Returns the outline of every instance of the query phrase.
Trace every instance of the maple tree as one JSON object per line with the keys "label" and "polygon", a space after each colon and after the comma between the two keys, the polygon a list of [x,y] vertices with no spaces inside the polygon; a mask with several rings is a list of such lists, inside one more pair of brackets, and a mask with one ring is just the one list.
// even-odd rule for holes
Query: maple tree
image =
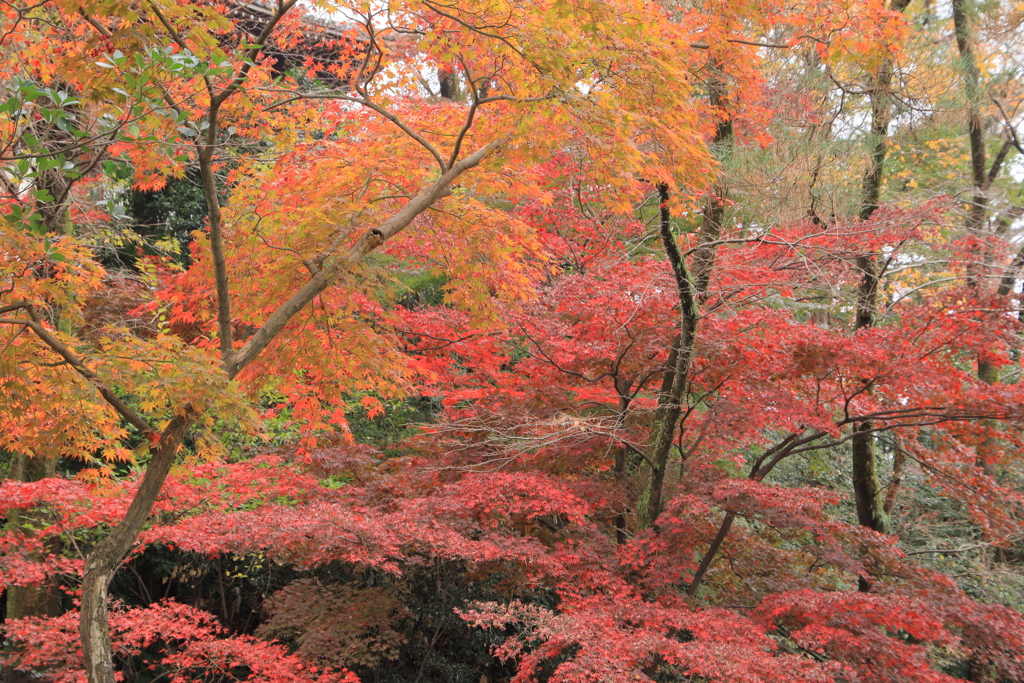
{"label": "maple tree", "polygon": [[[1013,186],[1018,86],[991,57],[1015,12],[954,1],[949,18],[907,2],[643,4],[633,0],[265,4],[57,1],[5,7],[3,31],[2,231],[3,443],[16,477],[0,486],[0,506],[8,511],[0,579],[9,592],[4,661],[12,675],[107,683],[116,679],[349,681],[391,670],[404,680],[545,680],[1002,681],[1024,676],[1024,617],[926,561],[943,548],[910,549],[918,491],[931,490],[1016,572],[1021,496],[1017,206],[1000,204]],[[125,228],[124,196],[195,182],[206,211],[192,233],[186,268],[174,245]],[[966,123],[937,145],[949,122],[919,120],[950,95],[916,78],[938,54],[933,35],[954,38]],[[945,168],[966,161],[971,198],[962,217]],[[380,434],[418,404],[424,427]],[[126,271],[102,259],[111,247],[136,251]],[[216,586],[203,598],[202,557],[216,562]],[[259,456],[277,424],[294,440]],[[456,632],[477,650],[453,652]]]}

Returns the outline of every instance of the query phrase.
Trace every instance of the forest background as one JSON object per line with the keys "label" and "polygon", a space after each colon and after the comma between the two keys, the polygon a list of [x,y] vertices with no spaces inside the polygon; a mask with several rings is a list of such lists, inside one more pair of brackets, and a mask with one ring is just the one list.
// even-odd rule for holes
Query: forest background
{"label": "forest background", "polygon": [[1024,681],[1024,599],[1021,334],[1024,7],[1009,0],[891,1],[393,0],[244,3],[203,0],[2,0],[0,26],[0,420],[4,681],[398,681],[455,683],[625,681]]}

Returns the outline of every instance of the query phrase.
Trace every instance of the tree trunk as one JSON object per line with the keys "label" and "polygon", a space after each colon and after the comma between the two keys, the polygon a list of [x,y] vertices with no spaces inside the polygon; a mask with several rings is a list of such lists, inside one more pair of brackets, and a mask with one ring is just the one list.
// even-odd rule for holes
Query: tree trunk
{"label": "tree trunk", "polygon": [[671,229],[668,186],[660,183],[658,189],[661,206],[660,236],[673,270],[680,302],[680,332],[669,358],[655,416],[651,439],[647,453],[649,477],[638,499],[636,509],[637,529],[652,527],[662,508],[662,494],[669,455],[673,444],[676,426],[681,414],[681,402],[689,375],[698,318],[696,295],[685,261],[680,253]]}
{"label": "tree trunk", "polygon": [[890,515],[895,506],[905,473],[907,459],[906,452],[897,446],[894,457],[893,468],[891,479],[886,491],[883,509],[886,515]]}
{"label": "tree trunk", "polygon": [[[49,194],[50,201],[38,201],[36,207],[42,216],[42,223],[49,235],[70,235],[74,232],[70,214],[70,194],[74,181],[64,168],[52,168],[38,173],[34,181],[35,186]],[[43,584],[38,586],[12,586],[8,588],[6,600],[6,619],[30,617],[58,616],[61,612],[59,591],[52,585]],[[18,451],[13,456],[10,475],[11,480],[25,483],[36,482],[56,475],[57,456],[30,456]],[[7,529],[12,530],[44,520],[46,514],[38,510],[9,509],[7,513]],[[44,137],[47,145],[59,147],[74,143],[75,138],[67,132],[50,127],[35,131]],[[59,306],[53,306],[51,314],[54,327],[65,330],[69,324],[61,318]],[[25,673],[8,670],[5,680],[9,683],[31,680]],[[44,542],[49,551],[55,553],[60,549],[61,541],[59,537],[51,537]],[[47,97],[42,97],[39,103],[45,107],[55,106]],[[48,267],[39,270],[42,277],[50,277],[53,273]]]}
{"label": "tree trunk", "polygon": [[[974,34],[970,15],[974,9],[968,7],[968,0],[953,0],[952,7],[956,41],[962,64],[966,101],[966,115],[970,148],[972,182],[975,189],[975,194],[971,201],[964,227],[974,236],[980,238],[987,211],[988,200],[986,193],[989,184],[988,179],[984,131],[978,104],[980,97],[980,72],[973,49]],[[978,274],[976,267],[969,271],[969,284],[980,284],[977,278]]]}
{"label": "tree trunk", "polygon": [[864,422],[857,425],[858,433],[852,441],[853,447],[853,484],[859,524],[881,533],[891,533],[890,517],[885,509],[885,501],[877,470],[877,459],[875,451],[874,435],[870,431],[873,425],[869,422]]}
{"label": "tree trunk", "polygon": [[[693,282],[698,296],[702,299],[706,297],[717,254],[717,244],[722,232],[728,188],[723,172],[721,172],[710,190],[702,214],[702,225],[698,240],[698,245],[693,257]],[[732,121],[730,117],[723,115],[717,124],[711,147],[716,158],[722,163],[731,157],[734,139]],[[709,102],[714,107],[724,106],[725,84],[720,78],[712,77],[709,83]]]}
{"label": "tree trunk", "polygon": [[147,520],[186,433],[200,413],[192,406],[188,406],[184,414],[174,417],[161,434],[154,453],[125,517],[87,556],[82,587],[80,631],[87,675],[90,683],[114,683],[115,679],[108,616],[108,586],[121,562],[130,551]]}
{"label": "tree trunk", "polygon": [[[1007,144],[994,158],[991,167],[987,168],[985,133],[979,105],[981,97],[981,76],[973,46],[975,35],[972,15],[975,9],[968,0],[953,0],[952,5],[956,41],[962,64],[966,101],[966,117],[970,147],[971,175],[975,193],[971,201],[965,223],[969,236],[979,240],[991,237],[984,229],[988,208],[988,191],[1000,171],[1008,150]],[[975,464],[991,477],[997,476],[998,468],[992,455],[999,447],[998,423],[992,420],[983,420],[982,425],[990,431],[979,447]],[[974,262],[968,264],[968,285],[978,289],[983,288],[987,260],[983,254]],[[1001,380],[998,368],[982,358],[977,359],[977,377],[986,384],[996,384]]]}
{"label": "tree trunk", "polygon": [[[668,461],[682,409],[681,401],[688,381],[699,314],[698,301],[706,297],[714,266],[723,224],[727,187],[720,177],[710,190],[702,215],[702,225],[693,259],[693,270],[691,274],[671,232],[671,217],[668,206],[668,187],[663,184],[658,186],[661,209],[660,236],[673,270],[680,303],[680,318],[679,331],[666,367],[665,380],[660,394],[647,456],[649,477],[637,501],[637,529],[643,529],[653,525],[662,508],[663,489]],[[718,122],[711,145],[713,153],[722,161],[731,153],[733,134],[731,118],[723,114]],[[722,107],[725,95],[725,83],[716,76],[709,80],[709,101],[713,107]]]}
{"label": "tree trunk", "polygon": [[715,537],[712,541],[701,562],[698,568],[686,589],[686,594],[691,597],[695,596],[706,574],[731,528],[733,522],[736,516],[734,512],[728,511]]}
{"label": "tree trunk", "polygon": [[[50,617],[59,616],[61,612],[60,593],[52,584],[43,584],[35,586],[8,586],[6,593],[6,620],[30,617]],[[26,483],[35,482],[55,475],[55,459],[45,457],[30,457],[22,453],[13,454],[10,475],[11,480]],[[8,531],[23,530],[27,535],[33,532],[24,530],[24,525],[35,526],[36,522],[42,522],[46,513],[40,510],[15,508],[7,510],[7,527]],[[35,679],[29,674],[11,669],[4,671],[6,683],[26,683]],[[60,539],[52,537],[44,541],[49,551],[54,552],[59,551]],[[30,556],[29,559],[41,560],[43,558]]]}
{"label": "tree trunk", "polygon": [[[879,480],[875,438],[870,421],[855,425],[852,441],[852,479],[859,524],[881,533],[891,533],[890,517],[885,509],[884,493]],[[859,218],[868,221],[879,206],[887,151],[887,140],[892,108],[890,94],[894,66],[891,60],[885,59],[871,80],[871,153],[870,166],[864,174]],[[861,274],[858,292],[855,322],[855,330],[859,331],[875,326],[879,281],[882,274],[875,254],[865,254],[857,259],[856,265]],[[891,6],[893,10],[903,12],[910,0],[894,0]],[[864,591],[869,584],[861,577],[860,586]]]}
{"label": "tree trunk", "polygon": [[[108,620],[107,593],[109,582],[141,532],[187,431],[205,410],[207,406],[188,404],[169,423],[159,436],[149,432],[154,437],[153,455],[125,517],[87,556],[83,581],[80,626],[80,632],[89,683],[114,683],[114,670]],[[241,348],[221,357],[228,379],[232,379],[265,349],[294,316],[326,289],[341,275],[388,239],[402,231],[418,216],[440,199],[451,194],[451,186],[461,174],[476,166],[504,142],[497,139],[451,166],[433,183],[425,188],[389,219],[366,231],[345,253],[335,256],[333,263],[315,272],[303,286],[273,312]],[[41,327],[33,328],[87,379],[100,381],[70,350],[64,348]],[[120,402],[109,389],[100,384],[99,388],[105,399],[122,414],[140,422],[145,431],[145,422]]]}
{"label": "tree trunk", "polygon": [[[617,429],[623,428],[631,403],[630,390],[632,386],[632,381],[620,379],[616,376],[615,381],[616,390],[619,396],[618,407],[615,425]],[[614,474],[620,485],[625,481],[628,447],[623,443],[616,451],[614,467]],[[616,541],[618,545],[624,545],[628,539],[626,517],[626,510],[615,515],[614,524],[616,531]]]}
{"label": "tree trunk", "polygon": [[[852,440],[852,480],[859,524],[880,533],[891,533],[890,516],[884,510],[884,494],[879,480],[875,438],[870,421],[855,425]],[[865,256],[858,259],[858,265],[863,274],[859,288],[855,327],[858,331],[874,326],[879,272],[875,256]]]}

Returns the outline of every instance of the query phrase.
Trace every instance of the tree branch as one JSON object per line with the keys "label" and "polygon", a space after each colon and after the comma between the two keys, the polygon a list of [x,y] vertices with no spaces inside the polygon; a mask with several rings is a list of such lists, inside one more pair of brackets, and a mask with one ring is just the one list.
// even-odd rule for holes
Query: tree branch
{"label": "tree branch", "polygon": [[502,139],[490,143],[451,167],[441,177],[410,200],[404,207],[388,220],[363,234],[352,246],[346,254],[327,267],[320,270],[297,292],[274,312],[253,335],[242,348],[232,354],[225,364],[228,375],[233,378],[262,352],[300,310],[333,283],[338,276],[389,239],[403,230],[417,217],[437,201],[451,193],[450,186],[464,172],[476,166],[506,141]]}
{"label": "tree branch", "polygon": [[[129,423],[147,436],[155,437],[157,433],[151,425],[128,406],[109,388],[105,385],[96,373],[87,366],[78,355],[47,330],[34,310],[30,305],[23,304],[17,307],[25,310],[31,319],[15,318],[0,318],[0,324],[20,325],[31,329],[43,342],[64,359],[85,379],[96,388],[107,403],[112,407]],[[14,305],[4,307],[3,312],[14,310]]]}

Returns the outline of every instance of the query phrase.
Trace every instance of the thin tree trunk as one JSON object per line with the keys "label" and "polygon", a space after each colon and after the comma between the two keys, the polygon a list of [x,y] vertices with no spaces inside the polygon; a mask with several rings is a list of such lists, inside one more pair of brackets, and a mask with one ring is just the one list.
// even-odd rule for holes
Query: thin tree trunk
{"label": "thin tree trunk", "polygon": [[[710,191],[702,213],[702,225],[698,240],[697,248],[693,256],[693,282],[698,295],[702,299],[706,297],[717,255],[717,242],[720,238],[723,226],[728,188],[724,173],[720,173]],[[718,122],[711,146],[713,154],[721,163],[731,157],[734,139],[732,121],[730,117],[723,115]],[[720,108],[724,105],[725,83],[718,78],[712,77],[710,81],[709,98],[711,106]]]}
{"label": "thin tree trunk", "polygon": [[[674,273],[680,304],[679,333],[674,342],[667,364],[647,454],[649,477],[637,501],[636,514],[638,530],[652,526],[662,510],[664,484],[668,461],[682,409],[682,400],[689,377],[699,313],[698,301],[706,297],[715,262],[723,224],[727,189],[723,179],[719,179],[712,187],[702,213],[702,225],[693,259],[693,271],[691,275],[671,231],[671,216],[668,206],[668,186],[661,183],[658,188],[661,209],[660,236]],[[732,120],[723,114],[716,126],[716,132],[711,144],[713,152],[721,161],[730,154],[733,138]],[[722,107],[725,95],[725,84],[720,78],[711,77],[709,99],[712,106]]]}
{"label": "thin tree trunk", "polygon": [[[1009,150],[1005,144],[993,160],[991,167],[987,169],[987,154],[984,130],[979,104],[981,97],[981,75],[974,49],[975,36],[973,15],[976,9],[968,0],[953,0],[952,5],[955,34],[964,80],[964,90],[966,98],[966,114],[971,162],[971,174],[974,192],[965,221],[968,236],[980,241],[991,237],[983,232],[988,209],[988,191],[999,173]],[[990,432],[978,448],[976,465],[990,476],[995,477],[998,473],[994,455],[999,445],[999,439],[996,433],[999,424],[992,420],[983,420],[982,425]],[[983,251],[974,262],[968,264],[968,285],[980,290],[984,285],[987,249],[979,244],[978,249]],[[980,380],[988,384],[1000,383],[999,368],[979,356],[977,363],[977,375]]]}
{"label": "thin tree trunk", "polygon": [[[876,450],[876,440],[871,422],[855,424],[852,441],[852,482],[859,524],[881,533],[890,533],[891,525],[878,475],[878,460]],[[894,63],[886,58],[872,78],[870,101],[872,114],[871,127],[871,141],[872,145],[870,166],[864,174],[859,218],[867,222],[879,207],[887,148],[888,131],[891,120],[892,107],[890,91],[894,74]],[[861,274],[858,291],[854,330],[859,331],[875,326],[879,283],[881,272],[877,255],[868,253],[858,258],[856,264]],[[895,0],[891,6],[892,10],[903,12],[910,0]],[[861,577],[860,588],[866,591],[871,585]]]}
{"label": "thin tree trunk", "polygon": [[[617,429],[623,427],[632,400],[629,394],[633,382],[615,377],[615,384],[619,399],[615,425]],[[614,467],[614,474],[620,485],[625,481],[627,456],[628,448],[624,443],[616,451]],[[626,512],[622,511],[615,516],[614,523],[616,531],[616,544],[623,545],[628,540],[626,518]]]}
{"label": "thin tree trunk", "polygon": [[680,332],[670,357],[655,415],[651,441],[648,448],[647,459],[649,477],[638,499],[636,509],[637,529],[652,527],[662,509],[663,488],[669,456],[674,440],[675,429],[681,414],[681,401],[688,380],[699,313],[696,301],[696,295],[685,261],[680,252],[671,228],[671,215],[668,207],[669,195],[668,185],[659,184],[658,189],[661,206],[660,236],[672,267],[680,303]]}
{"label": "thin tree trunk", "polygon": [[[966,99],[966,115],[970,148],[972,181],[975,189],[975,194],[971,201],[965,226],[973,236],[980,238],[987,210],[988,200],[986,194],[988,188],[986,166],[986,150],[983,125],[979,108],[980,88],[980,72],[973,49],[974,35],[970,14],[974,11],[967,0],[953,0],[952,8],[957,47],[961,58]],[[970,284],[978,284],[976,269],[972,274]]]}
{"label": "thin tree trunk", "polygon": [[[53,617],[61,614],[60,594],[56,587],[48,583],[32,586],[8,586],[6,593],[6,620],[19,619],[27,617]],[[20,452],[13,454],[10,477],[14,481],[29,483],[55,476],[55,459],[47,457],[33,457]],[[16,508],[7,510],[7,530],[33,535],[31,527],[45,525],[46,513],[38,509],[25,509]],[[35,679],[29,674],[10,668],[4,671],[6,683],[27,683]],[[48,552],[59,552],[60,539],[52,537],[43,540]],[[31,557],[27,558],[41,561],[42,557]]]}
{"label": "thin tree trunk", "polygon": [[[74,226],[71,219],[71,191],[75,181],[62,166],[39,172],[34,181],[35,186],[50,196],[49,201],[38,201],[36,206],[42,217],[42,224],[50,236],[74,234]],[[54,585],[43,584],[36,586],[10,586],[6,598],[6,619],[59,616],[61,612],[60,593]],[[30,456],[19,451],[12,458],[11,479],[25,483],[36,482],[56,475],[57,455]],[[46,514],[39,510],[9,509],[7,513],[7,528],[13,530],[43,522]],[[45,127],[45,143],[57,148],[73,144],[76,140],[71,134],[56,128]],[[62,319],[60,307],[54,305],[51,309],[51,319],[55,328],[69,331],[69,321]],[[4,680],[9,683],[33,680],[26,673],[8,669]],[[52,537],[44,541],[49,552],[58,553],[62,542],[59,537]],[[51,277],[53,272],[50,267],[40,269],[41,277]],[[46,107],[55,106],[51,100],[44,96],[41,103]]]}
{"label": "thin tree trunk", "polygon": [[736,516],[734,512],[730,511],[726,515],[716,535],[712,541],[691,581],[686,590],[687,595],[691,597],[695,596],[706,574],[731,528],[733,522]]}
{"label": "thin tree trunk", "polygon": [[[876,439],[871,422],[855,424],[852,440],[852,483],[859,524],[880,533],[891,533],[890,516],[885,512],[883,491],[878,476],[878,460],[876,450]],[[858,265],[862,272],[856,315],[856,330],[862,330],[874,326],[878,279],[878,266],[874,255],[858,258]]]}
{"label": "thin tree trunk", "polygon": [[[816,431],[809,435],[800,438],[797,434],[792,434],[762,454],[753,464],[747,478],[753,481],[760,482],[784,459],[790,455],[794,449],[808,444],[824,436],[825,432]],[[707,572],[712,564],[730,530],[736,516],[735,511],[728,511],[716,534],[686,589],[687,596],[694,597],[699,589]]]}
{"label": "thin tree trunk", "polygon": [[899,491],[904,477],[907,461],[907,457],[905,451],[901,448],[897,447],[894,455],[893,470],[891,479],[886,491],[883,509],[886,515],[891,515],[898,497]]}

